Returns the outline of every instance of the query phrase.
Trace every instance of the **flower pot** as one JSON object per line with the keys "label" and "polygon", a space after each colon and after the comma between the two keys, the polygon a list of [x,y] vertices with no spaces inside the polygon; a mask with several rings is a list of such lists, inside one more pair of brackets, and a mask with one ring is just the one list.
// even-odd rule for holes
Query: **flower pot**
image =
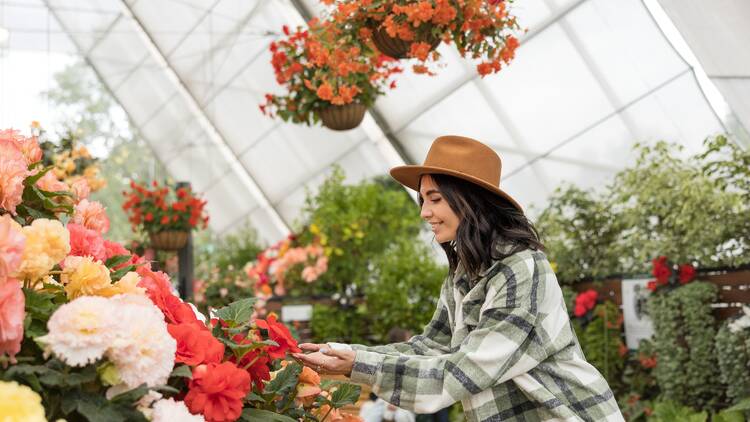
{"label": "flower pot", "polygon": [[171,251],[183,248],[187,242],[189,233],[188,231],[162,231],[164,232],[153,233],[149,233],[150,241],[151,245],[154,249]]}
{"label": "flower pot", "polygon": [[[411,41],[405,41],[399,38],[391,37],[384,28],[380,27],[378,28],[374,28],[372,38],[374,43],[378,50],[384,54],[396,59],[402,59],[407,58],[413,42]],[[440,43],[440,38],[433,37],[429,37],[429,39],[421,40],[430,44],[430,51],[434,50]]]}
{"label": "flower pot", "polygon": [[318,113],[322,121],[323,125],[331,129],[340,131],[352,129],[358,126],[363,120],[367,107],[358,103],[351,103],[342,106],[334,105],[321,109]]}

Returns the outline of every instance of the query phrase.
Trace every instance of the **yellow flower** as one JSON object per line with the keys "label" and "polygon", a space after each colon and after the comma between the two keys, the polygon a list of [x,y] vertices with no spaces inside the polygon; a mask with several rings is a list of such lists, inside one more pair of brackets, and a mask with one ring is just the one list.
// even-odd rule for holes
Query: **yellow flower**
{"label": "yellow flower", "polygon": [[6,422],[46,422],[45,413],[44,409],[41,403],[41,397],[35,392],[25,385],[21,385],[14,381],[6,382],[0,380],[0,420]]}
{"label": "yellow flower", "polygon": [[64,170],[68,173],[72,173],[74,172],[76,168],[76,164],[73,159],[66,159],[64,163]]}
{"label": "yellow flower", "polygon": [[314,223],[310,225],[310,232],[315,235],[319,234],[320,232],[320,230],[318,226]]}
{"label": "yellow flower", "polygon": [[112,286],[108,268],[99,262],[95,261],[90,257],[86,257],[70,256],[64,260],[64,270],[60,277],[68,298],[71,300],[78,297],[83,296],[97,295],[99,291]]}
{"label": "yellow flower", "polygon": [[105,287],[95,292],[94,295],[108,297],[120,294],[137,294],[141,295],[145,294],[145,289],[137,286],[141,278],[137,273],[131,271],[124,275],[120,280],[113,284]]}
{"label": "yellow flower", "polygon": [[21,263],[15,277],[19,279],[29,279],[35,281],[44,276],[51,270],[53,266],[64,259],[70,251],[69,231],[58,221],[46,219],[38,219],[33,221],[31,225],[23,227],[23,233],[27,239]]}
{"label": "yellow flower", "polygon": [[86,158],[91,158],[91,156],[89,152],[85,146],[82,145],[80,146],[74,150],[72,154],[73,158],[77,158],[81,157]]}

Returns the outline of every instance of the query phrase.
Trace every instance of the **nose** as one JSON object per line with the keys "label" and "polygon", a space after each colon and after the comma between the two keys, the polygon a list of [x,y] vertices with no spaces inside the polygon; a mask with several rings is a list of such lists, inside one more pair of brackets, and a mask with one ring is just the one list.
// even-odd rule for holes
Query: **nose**
{"label": "nose", "polygon": [[432,211],[427,207],[423,205],[421,209],[420,215],[421,217],[422,218],[426,220],[430,218],[432,215]]}

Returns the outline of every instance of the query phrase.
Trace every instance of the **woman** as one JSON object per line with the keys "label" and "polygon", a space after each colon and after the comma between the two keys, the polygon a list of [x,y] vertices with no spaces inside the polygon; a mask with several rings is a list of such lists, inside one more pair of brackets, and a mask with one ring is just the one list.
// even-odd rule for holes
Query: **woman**
{"label": "woman", "polygon": [[327,345],[305,344],[299,346],[310,354],[295,354],[303,363],[323,373],[349,375],[354,382],[370,385],[378,396],[397,406],[420,413],[430,413],[461,400],[468,421],[533,421],[548,420],[623,421],[622,416],[608,384],[595,368],[586,362],[568,318],[560,287],[542,249],[535,230],[516,201],[499,188],[501,165],[500,159],[491,148],[469,138],[446,136],[434,140],[423,166],[404,166],[391,169],[391,175],[402,184],[419,192],[421,215],[431,226],[436,238],[448,256],[449,274],[442,288],[436,311],[423,333],[401,343],[372,347],[331,343]]}

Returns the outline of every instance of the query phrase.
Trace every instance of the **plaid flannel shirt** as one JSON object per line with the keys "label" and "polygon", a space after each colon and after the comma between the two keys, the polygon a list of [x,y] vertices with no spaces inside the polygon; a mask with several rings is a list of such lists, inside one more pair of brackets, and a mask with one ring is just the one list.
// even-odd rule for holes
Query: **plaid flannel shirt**
{"label": "plaid flannel shirt", "polygon": [[461,400],[468,421],[546,421],[553,420],[576,421],[624,421],[608,383],[585,359],[569,320],[560,287],[545,255],[540,251],[524,250],[493,264],[476,284],[470,285],[460,268],[443,285],[438,305],[433,317],[422,333],[405,342],[373,347],[352,345],[356,355],[351,376],[352,381],[372,386],[374,392],[391,404],[420,413],[432,413]]}

